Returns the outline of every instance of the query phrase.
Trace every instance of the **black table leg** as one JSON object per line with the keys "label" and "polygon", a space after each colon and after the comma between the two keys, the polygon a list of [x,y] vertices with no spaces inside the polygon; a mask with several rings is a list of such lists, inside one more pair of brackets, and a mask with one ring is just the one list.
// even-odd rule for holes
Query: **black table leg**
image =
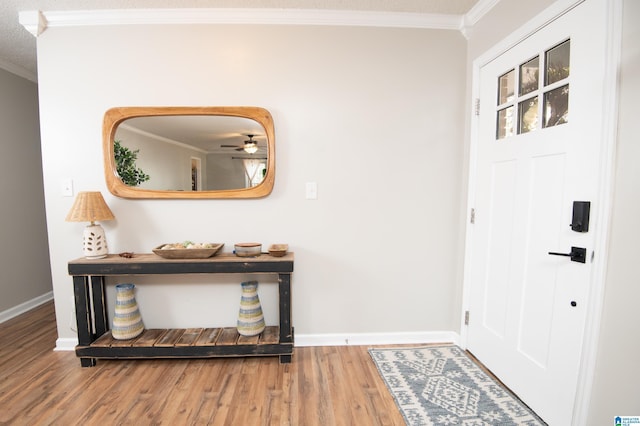
{"label": "black table leg", "polygon": [[280,343],[291,343],[293,339],[291,323],[291,278],[290,274],[280,273],[279,276],[279,296],[280,336]]}
{"label": "black table leg", "polygon": [[104,276],[91,276],[91,288],[93,305],[93,309],[95,329],[95,336],[98,337],[103,335],[109,328],[108,319],[106,309],[105,281]]}
{"label": "black table leg", "polygon": [[[286,344],[290,344],[291,351],[293,351],[293,332],[291,320],[291,274],[280,273],[279,276],[279,334],[279,341],[280,345]],[[281,354],[279,357],[279,363],[291,363],[292,354]]]}
{"label": "black table leg", "polygon": [[292,355],[290,354],[288,355],[280,355],[279,358],[279,363],[282,364],[286,364],[291,363],[292,359]]}
{"label": "black table leg", "polygon": [[[93,340],[91,313],[91,309],[89,295],[89,285],[88,278],[83,276],[75,276],[73,277],[76,320],[79,346],[88,346]],[[87,358],[81,358],[81,366],[86,367],[95,365],[95,359]]]}
{"label": "black table leg", "polygon": [[83,367],[92,367],[96,365],[96,359],[94,358],[80,358],[82,368]]}

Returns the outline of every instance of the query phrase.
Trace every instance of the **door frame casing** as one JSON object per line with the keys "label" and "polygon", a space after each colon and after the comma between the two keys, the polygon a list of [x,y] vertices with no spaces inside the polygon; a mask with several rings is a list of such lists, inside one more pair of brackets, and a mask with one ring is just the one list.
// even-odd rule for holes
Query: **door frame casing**
{"label": "door frame casing", "polygon": [[469,128],[470,137],[467,206],[465,238],[464,267],[460,336],[461,346],[466,349],[468,341],[468,328],[465,324],[465,314],[469,310],[470,302],[471,277],[470,273],[472,240],[474,227],[471,223],[471,210],[475,204],[476,170],[479,121],[479,115],[474,114],[477,107],[475,100],[480,98],[480,72],[481,68],[547,25],[586,1],[605,1],[607,10],[605,28],[606,39],[605,64],[604,74],[603,113],[601,127],[601,142],[599,161],[599,173],[597,193],[599,202],[594,212],[599,222],[594,235],[594,250],[596,254],[589,290],[586,320],[574,407],[573,425],[586,424],[595,368],[606,278],[608,242],[613,194],[619,89],[618,72],[621,53],[622,17],[622,0],[559,0],[540,13],[473,61],[472,72],[471,98],[473,102]]}

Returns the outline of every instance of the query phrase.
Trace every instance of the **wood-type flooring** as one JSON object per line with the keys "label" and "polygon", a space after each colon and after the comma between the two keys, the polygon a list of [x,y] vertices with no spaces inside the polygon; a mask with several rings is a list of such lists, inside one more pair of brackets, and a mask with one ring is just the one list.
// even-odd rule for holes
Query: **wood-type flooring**
{"label": "wood-type flooring", "polygon": [[312,347],[296,347],[291,364],[279,364],[278,357],[221,358],[211,359],[98,360],[96,367],[82,368],[74,352],[54,351],[57,336],[53,302],[48,302],[0,325],[0,425],[9,425],[317,425],[404,425],[403,419],[364,346]]}

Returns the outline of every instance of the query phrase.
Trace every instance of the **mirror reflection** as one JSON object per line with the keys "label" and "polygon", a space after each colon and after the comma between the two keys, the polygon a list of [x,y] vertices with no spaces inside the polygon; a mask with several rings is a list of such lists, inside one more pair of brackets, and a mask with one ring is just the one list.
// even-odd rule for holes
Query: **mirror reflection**
{"label": "mirror reflection", "polygon": [[109,190],[116,195],[134,198],[228,198],[259,197],[269,193],[273,184],[274,165],[273,138],[273,127],[270,114],[265,110],[253,107],[169,108],[132,108],[109,110],[105,116],[105,163]]}
{"label": "mirror reflection", "polygon": [[[126,180],[127,172],[118,168],[118,174],[125,184],[146,189],[177,191],[226,190],[254,187],[261,183],[266,172],[267,148],[264,129],[254,120],[238,117],[204,116],[153,116],[132,118],[123,121],[117,128],[114,139],[122,147],[128,150],[124,152],[116,150],[114,154],[124,156],[128,153],[136,155],[135,170],[141,170],[148,179],[141,182],[137,180]],[[116,165],[125,166],[117,157]]]}

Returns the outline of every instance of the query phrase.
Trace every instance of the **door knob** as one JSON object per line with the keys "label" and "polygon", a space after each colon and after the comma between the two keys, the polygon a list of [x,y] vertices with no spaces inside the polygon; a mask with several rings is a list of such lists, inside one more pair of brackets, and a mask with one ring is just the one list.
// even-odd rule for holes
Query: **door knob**
{"label": "door knob", "polygon": [[562,256],[570,257],[570,260],[574,262],[586,263],[586,248],[576,247],[571,247],[571,253],[566,253],[550,252],[547,254],[551,255]]}

